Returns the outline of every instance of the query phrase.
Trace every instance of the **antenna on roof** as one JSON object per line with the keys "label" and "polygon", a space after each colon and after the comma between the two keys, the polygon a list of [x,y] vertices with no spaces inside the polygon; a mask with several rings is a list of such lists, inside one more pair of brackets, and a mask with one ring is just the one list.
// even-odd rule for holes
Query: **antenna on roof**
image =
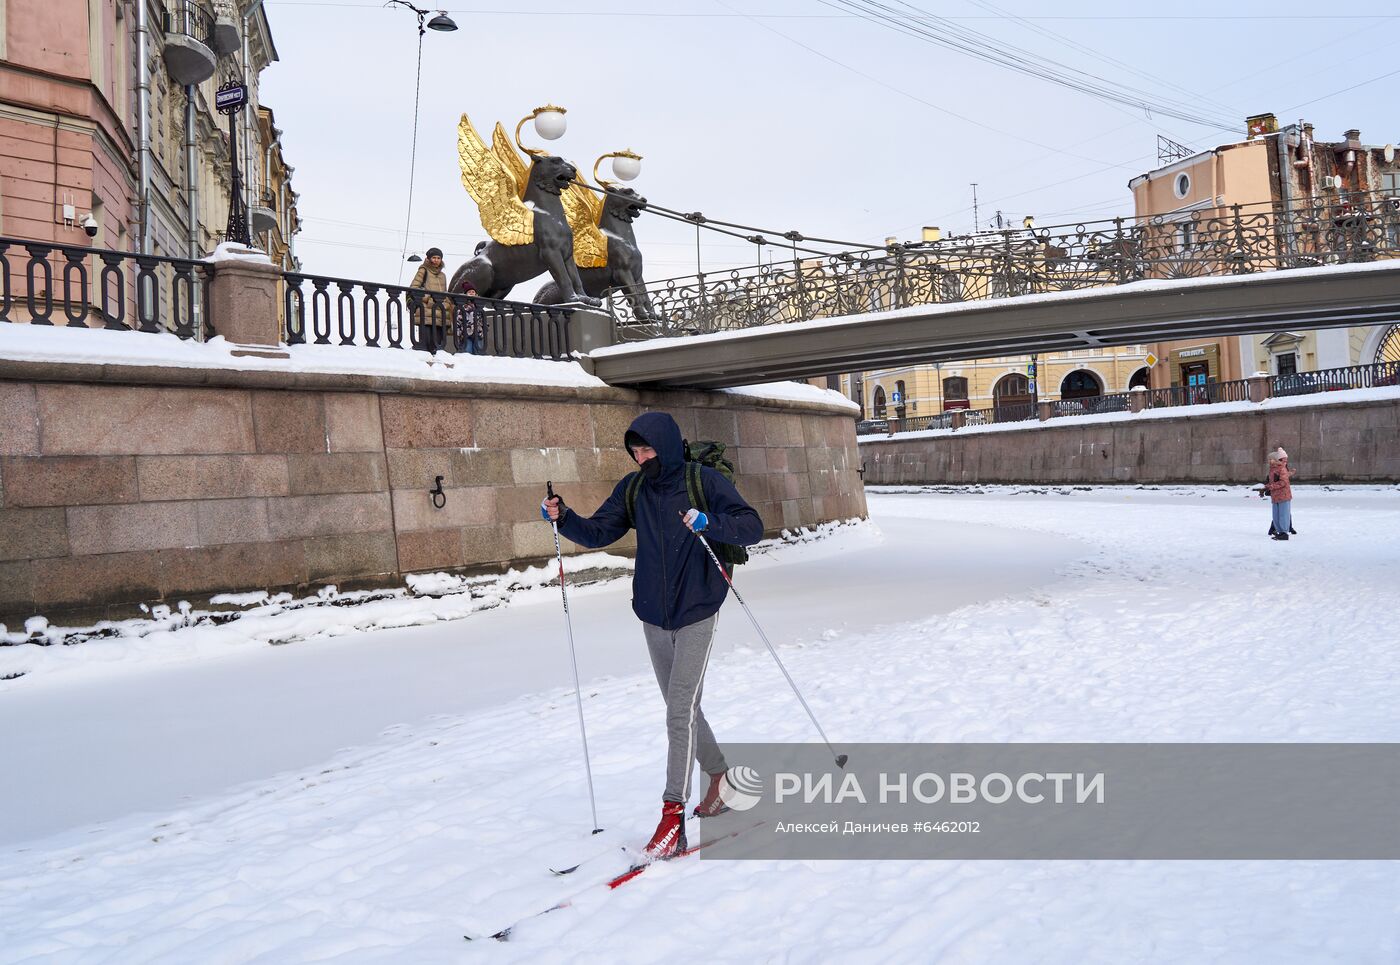
{"label": "antenna on roof", "polygon": [[1159,134],[1157,138],[1157,152],[1159,164],[1167,164],[1188,157],[1197,152],[1188,147],[1163,136]]}

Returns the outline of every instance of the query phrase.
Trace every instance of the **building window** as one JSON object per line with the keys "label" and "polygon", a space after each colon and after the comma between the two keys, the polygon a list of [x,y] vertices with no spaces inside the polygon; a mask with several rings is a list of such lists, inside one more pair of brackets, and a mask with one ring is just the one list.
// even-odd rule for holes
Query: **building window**
{"label": "building window", "polygon": [[1287,353],[1276,356],[1277,362],[1277,375],[1293,375],[1297,373],[1297,357],[1296,353]]}
{"label": "building window", "polygon": [[1150,373],[1148,367],[1143,367],[1136,370],[1130,378],[1128,388],[1130,389],[1140,386],[1146,388],[1150,388]]}
{"label": "building window", "polygon": [[1177,243],[1178,250],[1184,252],[1189,250],[1194,246],[1195,224],[1192,220],[1179,223],[1176,229]]}
{"label": "building window", "polygon": [[1173,187],[1176,198],[1181,199],[1185,199],[1191,191],[1191,179],[1188,173],[1183,172],[1176,175],[1173,183]]}
{"label": "building window", "polygon": [[957,400],[966,401],[968,397],[968,379],[964,377],[947,377],[942,380],[942,388],[944,400]]}
{"label": "building window", "polygon": [[906,393],[905,382],[897,379],[895,393],[895,403],[896,413],[898,418],[904,418],[904,411],[908,401]]}
{"label": "building window", "polygon": [[1060,388],[1061,399],[1072,399],[1098,396],[1102,394],[1102,386],[1097,377],[1090,371],[1080,369],[1071,372],[1063,379]]}
{"label": "building window", "polygon": [[999,404],[1004,398],[1030,396],[1029,380],[1026,376],[1019,374],[1008,374],[1000,379],[993,388],[994,400]]}
{"label": "building window", "polygon": [[1400,195],[1400,171],[1381,172],[1381,189],[1386,195],[1393,196]]}
{"label": "building window", "polygon": [[956,301],[961,300],[963,292],[963,280],[961,276],[954,273],[945,273],[942,278],[941,286],[943,299],[947,301]]}
{"label": "building window", "polygon": [[886,418],[886,397],[882,386],[877,386],[874,391],[873,406],[873,417],[876,419],[882,419]]}

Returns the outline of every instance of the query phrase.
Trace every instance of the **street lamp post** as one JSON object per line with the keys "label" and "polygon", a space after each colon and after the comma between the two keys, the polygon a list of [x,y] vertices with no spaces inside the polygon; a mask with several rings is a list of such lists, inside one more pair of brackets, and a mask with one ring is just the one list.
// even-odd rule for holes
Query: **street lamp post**
{"label": "street lamp post", "polygon": [[[216,110],[229,117],[229,142],[231,169],[231,185],[229,211],[224,240],[248,246],[251,242],[243,196],[242,179],[238,164],[236,116],[243,108],[247,98],[247,88],[238,77],[232,77],[219,87],[215,95]],[[195,218],[192,211],[191,222]]]}
{"label": "street lamp post", "polygon": [[411,146],[409,189],[404,239],[400,259],[400,279],[406,252],[411,221],[411,214],[416,163],[416,144],[421,86],[422,42],[427,29],[443,32],[452,32],[458,29],[454,21],[442,10],[438,10],[436,15],[427,20],[430,11],[419,8],[404,0],[387,0],[384,6],[397,5],[407,8],[417,16],[418,26],[418,45],[415,87],[414,119]]}

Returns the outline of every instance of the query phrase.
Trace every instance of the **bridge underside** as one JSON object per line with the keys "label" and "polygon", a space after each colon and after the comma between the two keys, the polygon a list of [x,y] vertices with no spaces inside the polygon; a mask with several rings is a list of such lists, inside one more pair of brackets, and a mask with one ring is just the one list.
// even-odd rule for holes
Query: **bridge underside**
{"label": "bridge underside", "polygon": [[1387,324],[1400,320],[1400,261],[1173,281],[1151,281],[1106,288],[926,306],[700,336],[612,346],[590,354],[593,372],[613,385],[713,389],[901,365],[1063,351],[1197,337]]}

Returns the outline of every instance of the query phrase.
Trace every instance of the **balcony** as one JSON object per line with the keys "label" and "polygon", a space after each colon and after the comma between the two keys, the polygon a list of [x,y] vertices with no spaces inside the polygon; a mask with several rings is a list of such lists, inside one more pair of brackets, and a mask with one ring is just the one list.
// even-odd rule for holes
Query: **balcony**
{"label": "balcony", "polygon": [[249,225],[252,232],[258,234],[273,230],[278,226],[276,210],[276,197],[272,192],[265,190],[260,193],[255,193],[249,208]]}
{"label": "balcony", "polygon": [[175,82],[181,86],[201,83],[215,74],[217,56],[212,48],[214,42],[215,18],[211,9],[195,0],[168,0],[164,21],[165,34],[163,56],[168,71]]}
{"label": "balcony", "polygon": [[241,16],[236,5],[230,0],[215,0],[214,9],[215,19],[211,46],[215,53],[222,57],[237,50],[241,42],[239,24]]}

